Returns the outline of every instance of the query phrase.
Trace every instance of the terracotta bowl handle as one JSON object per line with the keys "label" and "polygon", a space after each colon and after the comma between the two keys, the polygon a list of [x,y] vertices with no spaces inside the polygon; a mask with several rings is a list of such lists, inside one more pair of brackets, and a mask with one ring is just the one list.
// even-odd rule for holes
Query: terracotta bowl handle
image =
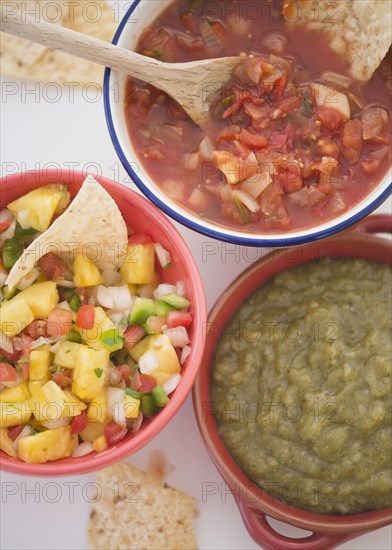
{"label": "terracotta bowl handle", "polygon": [[352,227],[352,230],[363,233],[392,233],[392,216],[388,214],[380,214],[376,215],[372,215],[365,218],[360,221]]}
{"label": "terracotta bowl handle", "polygon": [[298,538],[291,538],[283,535],[274,530],[272,526],[267,521],[265,514],[253,508],[244,501],[239,501],[238,504],[244,523],[249,533],[256,543],[266,550],[319,550],[332,549],[346,541],[364,533],[362,532],[358,533],[342,534],[322,533],[314,532],[309,536]]}

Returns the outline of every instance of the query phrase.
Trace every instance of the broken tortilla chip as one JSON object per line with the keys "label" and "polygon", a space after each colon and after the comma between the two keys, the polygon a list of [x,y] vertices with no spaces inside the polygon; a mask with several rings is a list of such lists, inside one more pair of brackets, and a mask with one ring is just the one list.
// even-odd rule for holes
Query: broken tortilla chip
{"label": "broken tortilla chip", "polygon": [[98,472],[96,484],[99,489],[96,500],[92,505],[88,532],[89,548],[96,550],[144,549],[155,550],[192,550],[197,548],[194,522],[195,514],[195,503],[192,497],[158,480],[153,476],[124,463],[118,463]]}
{"label": "broken tortilla chip", "polygon": [[369,80],[384,58],[388,51],[392,42],[392,2],[388,0],[320,0],[316,3],[311,0],[283,0],[283,14],[288,25],[306,25],[309,29],[320,30],[324,32],[333,51],[347,58],[349,74],[358,81],[365,82]]}
{"label": "broken tortilla chip", "polygon": [[[62,85],[69,83],[78,84],[82,87],[92,83],[98,87],[102,87],[104,68],[99,65],[80,59],[63,52],[51,49],[41,45],[0,32],[0,55],[1,71],[4,76],[42,82],[55,82]],[[19,0],[15,2],[9,2],[9,10],[15,11],[17,7],[23,15],[33,16],[37,20],[45,20],[100,39],[108,42],[112,40],[117,26],[115,13],[104,0],[96,0],[87,3],[77,0]]]}
{"label": "broken tortilla chip", "polygon": [[90,257],[101,269],[118,268],[124,260],[128,240],[126,224],[115,202],[103,187],[91,176],[87,176],[79,192],[65,212],[54,221],[49,228],[33,241],[26,249],[10,271],[6,283],[11,290],[15,287],[21,278],[31,271],[41,257],[49,252],[53,252],[61,256],[69,263],[73,260],[77,253],[82,252]]}

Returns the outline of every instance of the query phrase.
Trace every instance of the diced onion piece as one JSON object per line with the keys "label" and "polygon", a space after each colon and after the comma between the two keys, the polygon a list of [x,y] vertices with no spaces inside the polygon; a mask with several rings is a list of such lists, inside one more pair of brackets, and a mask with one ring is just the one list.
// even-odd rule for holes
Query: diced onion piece
{"label": "diced onion piece", "polygon": [[4,333],[0,331],[0,347],[6,352],[12,354],[13,352],[13,344],[11,338]]}
{"label": "diced onion piece", "polygon": [[198,168],[199,162],[199,155],[198,151],[193,153],[188,153],[184,155],[184,164],[185,168],[191,170],[195,170]]}
{"label": "diced onion piece", "polygon": [[170,266],[171,261],[171,257],[169,251],[164,248],[163,247],[160,243],[154,243],[154,246],[157,257],[160,264],[162,268],[166,268]]}
{"label": "diced onion piece", "polygon": [[163,390],[164,391],[166,395],[170,395],[177,387],[181,379],[181,374],[175,374],[165,381],[162,386]]}
{"label": "diced onion piece", "polygon": [[76,287],[75,286],[73,282],[65,279],[58,279],[57,281],[56,279],[56,284],[61,287],[66,288],[72,289]]}
{"label": "diced onion piece", "polygon": [[263,172],[255,175],[241,183],[241,190],[247,193],[251,197],[255,200],[260,196],[263,191],[267,188],[272,181],[271,175],[267,172]]}
{"label": "diced onion piece", "polygon": [[187,345],[185,345],[182,349],[180,360],[181,367],[182,366],[183,366],[190,355],[191,353],[191,348]]}
{"label": "diced onion piece", "polygon": [[200,155],[203,160],[208,162],[208,161],[212,162],[214,160],[213,158],[213,154],[214,146],[210,138],[206,136],[202,140],[199,145],[199,149]]}
{"label": "diced onion piece", "polygon": [[331,108],[336,110],[341,113],[344,119],[350,119],[350,108],[348,99],[346,95],[330,87],[320,83],[315,83],[311,85],[311,87],[314,93],[316,104],[320,107]]}
{"label": "diced onion piece", "polygon": [[44,337],[40,336],[39,338],[34,341],[30,344],[30,350],[32,350],[40,347],[40,346],[49,344],[51,346],[59,341],[61,337],[57,336],[49,338],[50,337]]}
{"label": "diced onion piece", "polygon": [[384,108],[376,106],[372,106],[365,109],[362,113],[361,117],[363,132],[363,140],[369,140],[378,136],[381,134],[384,128],[388,123],[389,119],[387,111]]}
{"label": "diced onion piece", "polygon": [[224,45],[222,41],[218,37],[214,30],[210,24],[206,19],[202,19],[200,26],[200,32],[206,47],[209,51],[215,54],[221,53]]}
{"label": "diced onion piece", "polygon": [[0,210],[0,223],[11,222],[15,220],[14,216],[11,211],[6,208]]}
{"label": "diced onion piece", "polygon": [[42,425],[48,429],[55,429],[63,427],[68,425],[71,418],[67,417],[62,417],[64,418],[59,418],[54,420],[50,420],[43,422],[41,422]]}
{"label": "diced onion piece", "polygon": [[106,308],[111,309],[115,311],[122,311],[130,309],[133,301],[128,285],[124,285],[120,287],[105,287],[99,284],[97,291],[97,300],[100,305]]}
{"label": "diced onion piece", "polygon": [[154,294],[154,288],[152,284],[143,284],[145,285],[140,285],[138,288],[138,296],[142,298],[153,298]]}
{"label": "diced onion piece", "polygon": [[58,307],[67,311],[71,311],[72,313],[72,310],[69,304],[65,299],[64,301],[60,302],[57,307]]}
{"label": "diced onion piece", "polygon": [[18,446],[20,439],[30,436],[33,434],[33,429],[30,425],[26,425],[15,439],[12,444],[13,448],[17,451],[18,450]]}
{"label": "diced onion piece", "polygon": [[89,454],[94,450],[93,445],[91,442],[85,441],[76,447],[76,448],[72,454],[72,458],[77,458],[85,456]]}
{"label": "diced onion piece", "polygon": [[157,353],[153,350],[149,350],[140,357],[139,362],[139,369],[142,374],[150,374],[154,372],[159,366]]}
{"label": "diced onion piece", "polygon": [[207,198],[206,194],[199,190],[200,189],[194,188],[188,199],[188,203],[197,209],[202,210],[207,207]]}
{"label": "diced onion piece", "polygon": [[114,323],[117,328],[120,328],[122,321],[126,320],[127,315],[126,317],[123,312],[113,311],[110,311],[106,312],[110,320]]}
{"label": "diced onion piece", "polygon": [[125,394],[124,390],[119,388],[109,387],[107,390],[107,401],[108,409],[111,413],[115,422],[116,423],[125,428],[126,424],[125,405]]}
{"label": "diced onion piece", "polygon": [[121,373],[114,364],[110,362],[109,364],[108,375],[108,382],[110,386],[114,386],[118,384],[121,380],[122,376],[121,377]]}
{"label": "diced onion piece", "polygon": [[181,348],[190,343],[188,333],[185,327],[181,326],[178,327],[164,330],[163,333],[168,336],[173,347],[177,347]]}
{"label": "diced onion piece", "polygon": [[59,349],[61,344],[61,340],[59,340],[59,341],[52,345],[49,349],[52,353],[57,353]]}
{"label": "diced onion piece", "polygon": [[136,418],[128,419],[127,420],[127,428],[132,432],[130,433],[135,433],[140,430],[141,426],[143,422],[143,413],[139,412]]}
{"label": "diced onion piece", "polygon": [[168,284],[161,284],[155,289],[154,294],[154,296],[156,300],[158,300],[163,296],[167,294],[176,293],[176,286]]}
{"label": "diced onion piece", "polygon": [[222,187],[219,192],[220,197],[223,203],[227,203],[232,201],[232,190],[231,185],[227,184]]}
{"label": "diced onion piece", "polygon": [[185,285],[183,281],[181,280],[176,282],[176,292],[179,296],[184,297],[186,297]]}
{"label": "diced onion piece", "polygon": [[260,206],[249,194],[244,191],[240,190],[234,190],[233,193],[233,198],[236,198],[241,202],[252,212],[256,212],[260,210]]}
{"label": "diced onion piece", "polygon": [[325,199],[325,194],[321,192],[313,186],[307,187],[305,186],[300,190],[296,192],[288,194],[288,199],[293,203],[302,207],[307,206],[313,206]]}

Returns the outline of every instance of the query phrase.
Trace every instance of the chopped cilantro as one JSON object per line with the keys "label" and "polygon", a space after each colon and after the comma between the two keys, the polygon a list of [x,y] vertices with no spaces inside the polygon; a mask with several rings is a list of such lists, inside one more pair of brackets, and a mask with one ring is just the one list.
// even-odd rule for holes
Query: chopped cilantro
{"label": "chopped cilantro", "polygon": [[101,377],[103,373],[103,369],[101,368],[96,368],[95,370],[94,368],[94,372],[98,378],[102,378]]}

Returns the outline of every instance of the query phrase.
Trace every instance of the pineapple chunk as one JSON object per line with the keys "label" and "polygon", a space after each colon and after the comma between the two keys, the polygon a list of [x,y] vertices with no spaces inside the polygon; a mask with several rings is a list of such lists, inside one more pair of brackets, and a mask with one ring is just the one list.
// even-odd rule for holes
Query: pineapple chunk
{"label": "pineapple chunk", "polygon": [[107,396],[105,388],[100,394],[91,401],[87,410],[87,417],[90,422],[95,422],[104,423],[108,417]]}
{"label": "pineapple chunk", "polygon": [[92,399],[98,397],[105,387],[105,382],[109,364],[109,351],[101,349],[94,349],[84,346],[78,352],[74,373],[72,387],[72,392],[82,399]]}
{"label": "pineapple chunk", "polygon": [[103,279],[96,265],[91,261],[87,257],[81,253],[78,253],[74,260],[74,283],[76,287],[86,287],[99,285],[103,283]]}
{"label": "pineapple chunk", "polygon": [[33,396],[45,383],[45,381],[34,381],[28,383],[28,388],[30,392],[31,396]]}
{"label": "pineapple chunk", "polygon": [[179,360],[175,350],[170,341],[169,337],[165,335],[153,335],[145,338],[130,350],[130,354],[137,363],[141,356],[148,351],[152,350],[156,353],[158,361],[158,368],[151,373],[152,376],[156,378],[158,385],[161,385],[173,375],[181,372],[181,368]]}
{"label": "pineapple chunk", "polygon": [[20,403],[0,403],[0,428],[6,428],[19,425],[28,423],[30,419],[31,415],[31,411],[29,407],[29,401],[25,401]]}
{"label": "pineapple chunk", "polygon": [[137,417],[139,412],[140,400],[130,397],[132,396],[126,395],[125,398],[125,414],[127,418],[132,419],[130,418],[135,418]]}
{"label": "pineapple chunk", "polygon": [[0,393],[0,403],[20,403],[28,400],[31,396],[28,386],[28,382],[24,381],[19,387],[13,388],[4,388]]}
{"label": "pineapple chunk", "polygon": [[78,416],[81,412],[87,408],[87,405],[82,401],[77,398],[71,391],[67,390],[63,390],[66,397],[65,402],[65,408],[62,416],[67,417],[71,417]]}
{"label": "pineapple chunk", "polygon": [[80,327],[75,326],[75,328],[79,333],[83,341],[90,347],[97,349],[106,349],[100,340],[101,335],[105,332],[112,329],[116,329],[114,324],[106,314],[104,310],[100,307],[96,307],[95,310],[94,324],[93,328],[88,330],[79,328]]}
{"label": "pineapple chunk", "polygon": [[123,264],[120,269],[120,272],[125,282],[132,284],[150,284],[154,282],[155,270],[155,250],[153,242],[148,244],[132,244],[128,245],[126,256]]}
{"label": "pineapple chunk", "polygon": [[70,196],[65,185],[59,184],[44,186],[34,190],[14,201],[8,204],[7,208],[17,217],[17,220],[24,230],[31,227],[41,232],[45,231],[50,225],[53,215],[59,212],[65,208],[70,200]]}
{"label": "pineapple chunk", "polygon": [[58,303],[59,299],[59,295],[56,286],[56,282],[52,281],[47,281],[40,283],[34,284],[22,291],[12,300],[18,303],[23,300],[27,303],[36,319],[46,319]]}
{"label": "pineapple chunk", "polygon": [[20,459],[27,463],[32,463],[37,464],[70,456],[72,449],[72,443],[70,431],[70,426],[58,428],[44,431],[31,436],[24,437],[19,441],[18,450],[18,455]]}
{"label": "pineapple chunk", "polygon": [[9,436],[8,437],[8,432],[6,428],[0,428],[0,449],[8,455],[14,458],[18,457],[16,451],[13,447],[13,442]]}
{"label": "pineapple chunk", "polygon": [[12,337],[16,335],[34,320],[34,315],[28,304],[23,300],[17,301],[14,299],[2,304],[0,308],[0,330],[6,335]]}
{"label": "pineapple chunk", "polygon": [[96,452],[100,452],[106,449],[108,446],[105,436],[103,434],[99,436],[93,441],[93,447]]}
{"label": "pineapple chunk", "polygon": [[28,403],[29,403],[30,409],[38,422],[54,420],[58,420],[64,415],[66,396],[62,389],[54,382],[50,380],[40,388],[37,392],[33,394]]}
{"label": "pineapple chunk", "polygon": [[102,423],[100,422],[88,422],[86,428],[79,433],[80,436],[83,441],[91,442],[91,443],[99,436],[104,434],[104,428],[107,422]]}
{"label": "pineapple chunk", "polygon": [[30,357],[29,376],[30,382],[48,382],[51,378],[49,369],[51,361],[50,360],[50,353],[49,349],[35,349],[30,352]]}
{"label": "pineapple chunk", "polygon": [[54,363],[55,364],[68,369],[72,369],[75,367],[77,354],[82,345],[74,342],[62,341],[60,344],[55,356]]}

